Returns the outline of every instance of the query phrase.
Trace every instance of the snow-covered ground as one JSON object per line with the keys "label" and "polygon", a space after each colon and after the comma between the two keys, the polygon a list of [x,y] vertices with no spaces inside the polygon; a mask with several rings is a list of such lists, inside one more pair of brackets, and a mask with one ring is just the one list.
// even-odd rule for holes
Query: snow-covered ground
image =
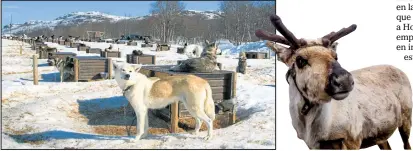
{"label": "snow-covered ground", "polygon": [[[123,107],[127,102],[114,80],[109,80],[90,82],[59,82],[58,71],[53,67],[47,66],[46,59],[39,59],[39,85],[33,85],[32,66],[31,56],[36,52],[31,50],[28,44],[9,40],[2,40],[2,149],[28,149],[32,148],[53,149],[62,149],[66,147],[89,149],[160,149],[165,148],[172,149],[176,148],[191,149],[213,148],[211,149],[246,148],[255,149],[259,148],[268,149],[275,149],[275,58],[267,59],[252,59],[248,60],[247,74],[238,74],[237,87],[237,114],[239,121],[235,124],[225,128],[214,130],[214,139],[205,142],[202,137],[206,135],[205,131],[201,132],[200,136],[195,136],[187,132],[175,134],[152,134],[136,143],[128,143],[124,124],[130,124],[130,120],[124,121]],[[186,55],[176,54],[176,45],[172,45],[171,51],[158,52],[150,51],[156,48],[140,48],[140,46],[128,46],[115,44],[114,49],[118,48],[122,53],[122,60],[126,60],[125,56],[135,50],[142,50],[146,54],[153,54],[157,55],[156,65],[176,64],[177,60],[187,59]],[[238,54],[234,51],[230,51],[234,53],[219,57],[217,61],[222,63],[224,70],[236,70]],[[79,55],[94,55],[78,52],[73,48],[68,48],[52,43],[47,43],[50,47],[55,47],[60,51],[75,52]],[[85,44],[102,49],[109,47],[110,44],[85,42]],[[151,116],[150,125],[162,123],[162,121]],[[23,45],[23,55],[19,54],[19,45]],[[109,135],[119,131],[120,135]],[[163,123],[165,128],[167,123]]]}
{"label": "snow-covered ground", "polygon": [[[413,78],[412,61],[404,61],[404,55],[413,55],[413,51],[396,51],[396,44],[403,44],[396,41],[396,34],[411,34],[411,31],[399,31],[396,33],[396,26],[398,22],[395,15],[408,14],[406,11],[396,11],[396,4],[402,4],[407,5],[407,1],[364,0],[337,0],[333,1],[329,0],[284,0],[282,1],[277,1],[277,13],[281,18],[286,27],[298,38],[319,38],[333,31],[337,31],[352,24],[357,24],[357,29],[352,33],[338,40],[339,44],[337,48],[338,60],[343,67],[350,71],[374,65],[385,64],[389,64],[401,69],[406,73],[413,85]],[[288,84],[285,79],[285,74],[288,69],[283,63],[277,61],[277,116],[277,150],[307,150],[308,148],[304,142],[297,138],[297,134],[292,125],[289,110]],[[391,148],[395,150],[403,150],[403,145],[402,140],[398,131],[396,130],[389,140]],[[379,147],[374,146],[364,150],[379,150]],[[413,139],[410,137],[410,144],[413,144]],[[410,136],[413,136],[412,132]]]}

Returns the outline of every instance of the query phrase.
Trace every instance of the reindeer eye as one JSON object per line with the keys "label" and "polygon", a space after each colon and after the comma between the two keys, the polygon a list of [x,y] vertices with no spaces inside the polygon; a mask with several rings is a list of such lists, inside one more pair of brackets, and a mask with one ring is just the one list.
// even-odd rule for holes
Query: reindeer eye
{"label": "reindeer eye", "polygon": [[334,59],[337,61],[338,59],[337,55]]}
{"label": "reindeer eye", "polygon": [[297,67],[301,69],[302,68],[306,66],[307,65],[309,65],[308,62],[309,61],[300,56],[297,56],[296,59],[296,63]]}

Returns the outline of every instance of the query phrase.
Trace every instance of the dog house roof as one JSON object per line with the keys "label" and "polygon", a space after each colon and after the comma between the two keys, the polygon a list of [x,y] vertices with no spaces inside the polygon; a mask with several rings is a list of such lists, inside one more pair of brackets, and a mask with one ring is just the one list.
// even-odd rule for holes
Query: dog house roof
{"label": "dog house roof", "polygon": [[103,57],[97,56],[75,56],[72,58],[75,58],[79,60],[103,60],[108,59]]}

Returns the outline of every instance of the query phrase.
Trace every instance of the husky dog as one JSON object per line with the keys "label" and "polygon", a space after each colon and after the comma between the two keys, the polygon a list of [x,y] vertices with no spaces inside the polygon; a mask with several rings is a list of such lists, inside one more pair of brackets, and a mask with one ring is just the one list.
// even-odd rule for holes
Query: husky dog
{"label": "husky dog", "polygon": [[[70,60],[68,56],[66,59],[66,60],[56,57],[49,59],[51,62],[51,64],[55,65],[55,67],[59,70],[60,76],[60,82],[62,82],[67,79],[73,76],[74,74],[74,68],[73,70],[74,65],[68,60]],[[55,78],[56,80],[56,77]]]}
{"label": "husky dog", "polygon": [[173,66],[170,70],[178,72],[210,72],[214,71],[217,66],[216,55],[216,54],[218,48],[215,42],[214,43],[210,43],[206,39],[206,42],[205,40],[206,46],[201,54],[199,58],[193,58],[182,61],[179,65],[175,66]]}
{"label": "husky dog", "polygon": [[148,109],[158,109],[163,108],[172,103],[179,101],[183,103],[190,113],[196,120],[195,133],[197,136],[203,120],[205,122],[208,128],[208,135],[203,139],[208,140],[213,137],[213,121],[215,118],[215,106],[212,97],[212,91],[208,82],[202,78],[192,75],[186,75],[172,76],[161,78],[148,78],[139,72],[141,65],[133,65],[125,63],[120,64],[114,63],[115,77],[119,87],[123,90],[123,94],[129,102],[134,110],[137,117],[137,134],[134,140],[138,140],[146,136],[148,131]]}
{"label": "husky dog", "polygon": [[133,50],[132,54],[135,56],[139,56],[143,55],[143,52],[140,50]]}
{"label": "husky dog", "polygon": [[68,42],[74,42],[74,38],[70,35],[69,34],[68,38],[67,38],[63,41]]}
{"label": "husky dog", "polygon": [[38,42],[43,42],[43,40],[40,36],[36,36],[38,37],[35,37],[35,41]]}
{"label": "husky dog", "polygon": [[112,51],[113,47],[112,43],[107,49],[106,47],[104,51]]}
{"label": "husky dog", "polygon": [[[188,56],[188,58],[197,58],[201,57],[201,56],[203,52],[204,51],[203,46],[198,45],[194,44],[187,45],[189,44],[185,43],[184,46],[184,54]],[[221,54],[221,50],[218,48],[217,47],[216,54]],[[206,39],[207,46],[205,47],[208,47],[208,43]]]}
{"label": "husky dog", "polygon": [[144,39],[144,43],[147,44],[151,43],[150,42],[149,38],[147,37],[142,38]]}
{"label": "husky dog", "polygon": [[237,70],[237,72],[244,74],[246,73],[247,60],[245,52],[240,52],[239,57],[238,65]]}

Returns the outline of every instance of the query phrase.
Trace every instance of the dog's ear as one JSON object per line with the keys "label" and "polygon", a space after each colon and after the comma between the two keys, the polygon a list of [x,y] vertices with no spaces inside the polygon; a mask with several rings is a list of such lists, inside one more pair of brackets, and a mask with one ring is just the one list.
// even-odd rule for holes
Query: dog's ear
{"label": "dog's ear", "polygon": [[210,44],[208,40],[205,40],[205,44],[208,46]]}
{"label": "dog's ear", "polygon": [[133,66],[135,70],[135,72],[139,72],[140,68],[141,70],[142,65],[140,64],[135,64],[137,65],[133,65]]}
{"label": "dog's ear", "polygon": [[217,47],[217,46],[216,42],[212,42],[214,43],[209,44],[215,48]]}
{"label": "dog's ear", "polygon": [[113,62],[112,65],[113,63],[113,68],[116,69],[118,69],[119,68],[117,63]]}

